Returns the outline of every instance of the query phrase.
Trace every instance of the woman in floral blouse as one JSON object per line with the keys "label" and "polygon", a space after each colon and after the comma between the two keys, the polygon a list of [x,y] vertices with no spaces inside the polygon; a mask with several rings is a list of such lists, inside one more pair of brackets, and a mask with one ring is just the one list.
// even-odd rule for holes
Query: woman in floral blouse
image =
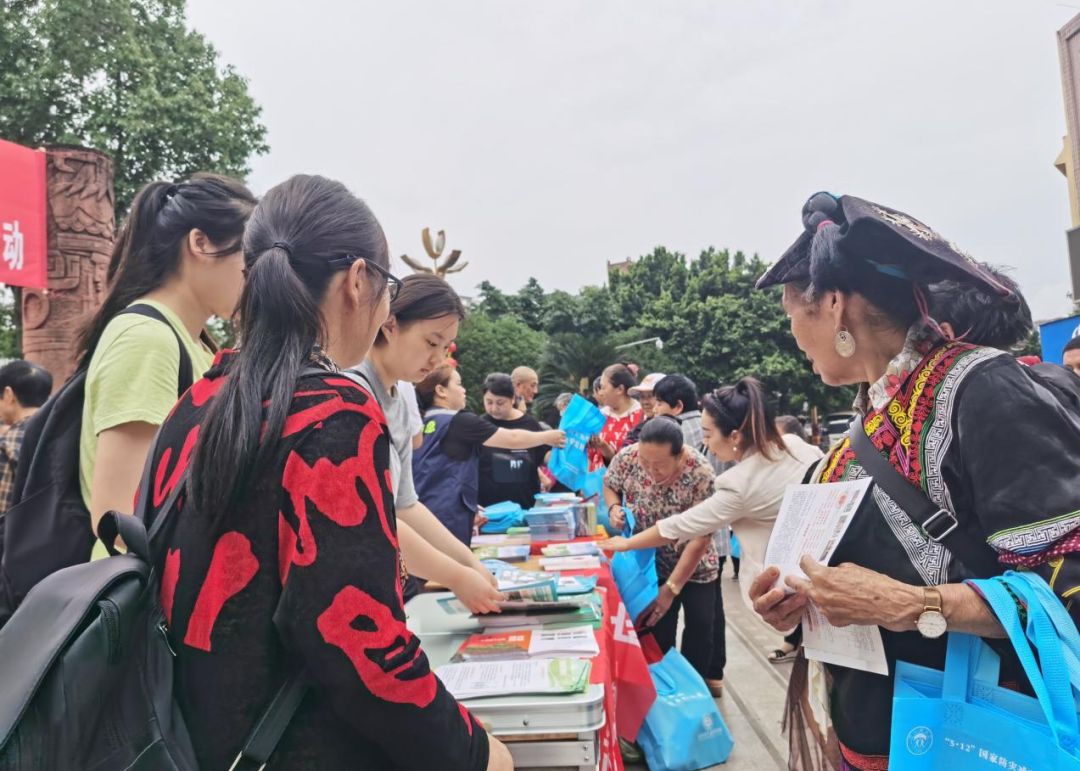
{"label": "woman in floral blouse", "polygon": [[[642,430],[639,443],[623,449],[614,457],[605,477],[603,492],[613,525],[622,529],[628,509],[633,515],[635,533],[650,528],[658,521],[682,512],[708,498],[713,492],[714,475],[710,464],[699,452],[684,444],[682,431],[677,421],[662,417],[649,421]],[[659,589],[657,600],[636,619],[639,628],[650,629],[664,651],[674,646],[680,606],[687,612],[681,651],[700,674],[715,685],[723,679],[722,667],[711,668],[716,597],[718,590],[719,560],[710,534],[677,547],[668,545],[656,549],[656,564]]]}

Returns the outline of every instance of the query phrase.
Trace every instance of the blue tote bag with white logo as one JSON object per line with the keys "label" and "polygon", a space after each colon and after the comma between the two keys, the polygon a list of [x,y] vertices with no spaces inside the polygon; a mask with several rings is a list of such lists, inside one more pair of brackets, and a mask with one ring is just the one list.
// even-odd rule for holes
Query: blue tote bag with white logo
{"label": "blue tote bag with white logo", "polygon": [[704,681],[682,654],[672,647],[662,660],[649,666],[657,696],[636,738],[651,771],[694,771],[727,761],[734,745],[733,739]]}
{"label": "blue tote bag with white logo", "polygon": [[564,448],[553,448],[548,468],[556,479],[568,488],[577,491],[585,487],[588,481],[588,461],[586,447],[590,437],[599,432],[606,422],[606,418],[596,406],[579,395],[574,395],[562,416],[559,426],[566,434],[566,443]]}
{"label": "blue tote bag with white logo", "polygon": [[[1036,694],[1033,698],[999,686],[999,657],[979,638],[967,634],[950,633],[944,672],[899,662],[896,669],[890,754],[890,771],[937,769],[952,771],[997,768],[1032,771],[1040,769],[1080,770],[1080,739],[1077,696],[1080,691],[1080,635],[1065,608],[1042,579],[1031,573],[1013,573],[974,582],[1004,626]],[[1026,604],[1027,622],[1023,624],[1014,596]]]}
{"label": "blue tote bag with white logo", "polygon": [[[613,553],[610,564],[614,581],[631,618],[636,623],[639,616],[658,596],[658,581],[655,558],[655,547],[630,551]],[[628,538],[632,535],[635,523],[633,512],[629,507],[624,508],[625,521],[623,535]]]}

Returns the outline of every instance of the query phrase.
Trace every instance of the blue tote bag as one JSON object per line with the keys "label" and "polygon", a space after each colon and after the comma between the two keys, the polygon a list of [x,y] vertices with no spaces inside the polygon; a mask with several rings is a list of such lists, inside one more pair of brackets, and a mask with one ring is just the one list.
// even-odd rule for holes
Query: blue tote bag
{"label": "blue tote bag", "polygon": [[512,527],[518,527],[525,524],[524,512],[519,504],[509,501],[504,501],[485,507],[484,512],[487,521],[480,529],[480,533],[491,534],[504,534]]}
{"label": "blue tote bag", "polygon": [[682,654],[673,648],[658,662],[649,666],[657,696],[636,738],[651,771],[693,771],[726,762],[735,743],[704,681]]}
{"label": "blue tote bag", "polygon": [[590,437],[599,432],[606,422],[606,418],[596,406],[579,395],[574,395],[562,416],[559,426],[566,434],[566,444],[564,448],[553,448],[548,468],[556,479],[571,490],[581,490],[587,482],[588,462],[586,447]]}
{"label": "blue tote bag", "polygon": [[[991,768],[1079,770],[1080,766],[1077,690],[1080,686],[1080,636],[1064,607],[1043,580],[1032,573],[1011,573],[975,582],[1006,630],[1036,694],[1033,698],[999,686],[999,660],[997,654],[976,636],[950,633],[944,672],[899,662],[896,671],[890,753],[890,770],[937,769],[960,771]],[[1013,596],[1025,603],[1028,623],[1024,627]]]}
{"label": "blue tote bag", "polygon": [[[613,578],[629,614],[635,623],[640,615],[658,596],[658,579],[655,560],[655,548],[613,553],[611,560],[611,567]],[[623,535],[628,537],[632,534],[635,522],[632,510],[624,507],[625,519]]]}

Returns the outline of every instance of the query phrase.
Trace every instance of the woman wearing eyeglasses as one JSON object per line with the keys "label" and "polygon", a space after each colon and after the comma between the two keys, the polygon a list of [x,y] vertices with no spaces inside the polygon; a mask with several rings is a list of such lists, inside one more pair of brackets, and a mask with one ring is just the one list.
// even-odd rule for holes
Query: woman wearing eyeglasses
{"label": "woman wearing eyeglasses", "polygon": [[[497,602],[504,597],[496,591],[494,578],[465,544],[449,531],[419,498],[413,480],[413,433],[409,407],[398,383],[418,383],[446,360],[465,312],[462,302],[451,286],[441,278],[428,274],[412,274],[391,286],[390,314],[378,331],[374,344],[363,364],[351,371],[377,399],[387,419],[393,445],[390,457],[391,474],[403,551],[410,573],[434,580],[451,589],[473,613],[498,612]],[[416,581],[412,578],[405,586],[406,600],[416,593]]]}
{"label": "woman wearing eyeglasses", "polygon": [[341,371],[362,361],[390,310],[388,250],[382,228],[368,207],[337,182],[314,176],[296,176],[270,190],[255,209],[243,238],[246,284],[240,301],[241,349],[220,354],[212,370],[189,390],[163,425],[154,456],[154,502],[165,499],[191,463],[190,480],[156,566],[162,576],[161,599],[177,664],[175,689],[201,768],[228,768],[258,717],[289,675],[301,670],[312,683],[266,769],[448,769],[460,771],[513,768],[508,750],[444,689],[404,619],[399,538],[391,481],[391,435],[383,412],[370,392]]}

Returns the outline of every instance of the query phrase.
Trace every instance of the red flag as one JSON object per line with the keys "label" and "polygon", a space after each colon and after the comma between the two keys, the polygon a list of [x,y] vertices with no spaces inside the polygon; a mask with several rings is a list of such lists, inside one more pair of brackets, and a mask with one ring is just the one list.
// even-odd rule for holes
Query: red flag
{"label": "red flag", "polygon": [[656,697],[655,688],[631,618],[616,591],[608,594],[618,604],[614,614],[608,616],[613,641],[612,650],[612,668],[617,689],[617,724],[619,736],[630,741],[634,741],[643,722]]}
{"label": "red flag", "polygon": [[47,287],[47,245],[45,152],[24,147],[0,139],[0,283],[15,286],[42,288]]}

